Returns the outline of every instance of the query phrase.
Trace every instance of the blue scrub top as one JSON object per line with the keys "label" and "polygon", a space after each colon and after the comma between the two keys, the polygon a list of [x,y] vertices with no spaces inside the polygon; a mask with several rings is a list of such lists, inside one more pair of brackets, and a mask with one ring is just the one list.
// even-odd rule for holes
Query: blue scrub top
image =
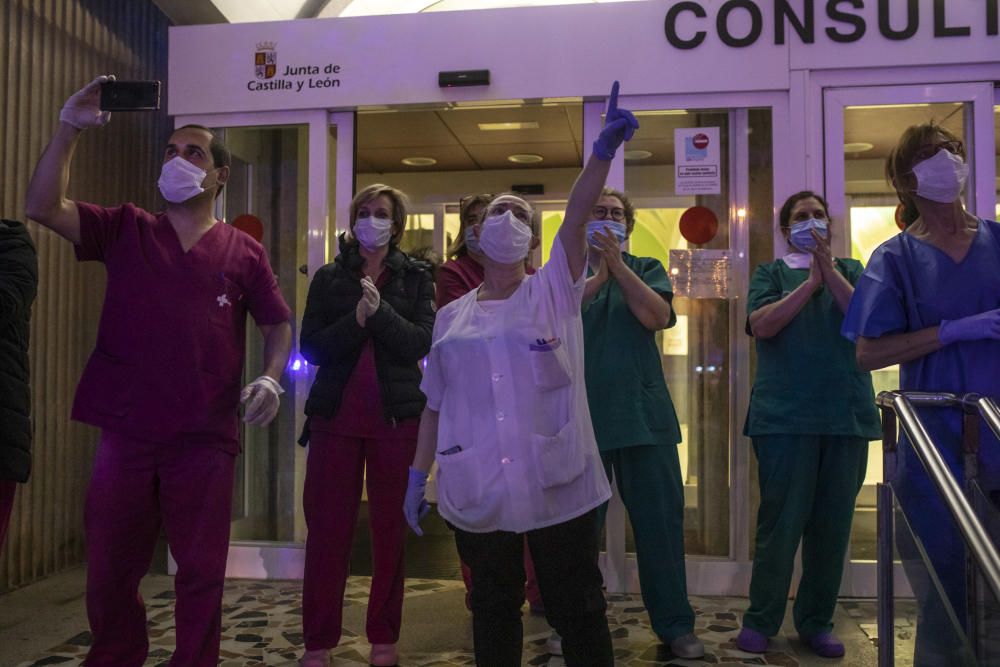
{"label": "blue scrub top", "polygon": [[[980,219],[976,235],[965,258],[958,264],[941,250],[904,232],[887,241],[876,250],[857,284],[842,326],[842,334],[853,341],[858,337],[876,338],[882,335],[916,331],[1000,307],[1000,223]],[[905,391],[950,392],[957,394],[975,392],[1000,400],[1000,340],[978,340],[953,343],[927,355],[900,365],[900,388]],[[958,480],[963,480],[961,460],[961,413],[956,408],[920,408],[919,415]],[[984,489],[1000,489],[1000,444],[986,425],[981,424],[980,482]],[[912,490],[927,495],[933,493],[931,483],[919,461],[900,436],[900,473]]]}

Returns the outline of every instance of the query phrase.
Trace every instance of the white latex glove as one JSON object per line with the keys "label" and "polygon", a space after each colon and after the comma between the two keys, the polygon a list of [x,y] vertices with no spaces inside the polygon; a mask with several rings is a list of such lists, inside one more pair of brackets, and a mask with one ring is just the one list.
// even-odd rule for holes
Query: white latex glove
{"label": "white latex glove", "polygon": [[280,405],[279,395],[285,392],[283,388],[272,378],[268,376],[260,376],[243,388],[240,395],[240,402],[245,405],[243,422],[262,427],[270,423],[277,413]]}
{"label": "white latex glove", "polygon": [[366,276],[361,279],[362,297],[359,301],[356,311],[356,318],[360,326],[365,326],[366,320],[377,311],[380,303],[380,293],[370,277]]}
{"label": "white latex glove", "polygon": [[108,123],[110,119],[110,112],[100,110],[100,90],[103,82],[116,80],[114,75],[103,75],[97,77],[92,81],[68,98],[60,112],[59,117],[60,121],[82,130],[102,126]]}

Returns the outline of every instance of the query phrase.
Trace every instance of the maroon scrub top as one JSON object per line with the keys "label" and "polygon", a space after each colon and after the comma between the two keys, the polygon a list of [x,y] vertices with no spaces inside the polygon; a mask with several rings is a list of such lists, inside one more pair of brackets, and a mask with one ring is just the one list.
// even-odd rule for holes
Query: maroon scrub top
{"label": "maroon scrub top", "polygon": [[292,314],[281,294],[263,246],[243,232],[221,222],[214,225],[185,253],[165,213],[152,214],[129,203],[111,209],[79,202],[81,241],[75,248],[78,261],[103,261],[107,271],[107,285],[95,348],[80,379],[72,412],[74,420],[146,440],[218,447],[234,452],[238,450],[238,409],[244,356],[246,313],[250,313],[258,325],[275,325],[289,320]]}

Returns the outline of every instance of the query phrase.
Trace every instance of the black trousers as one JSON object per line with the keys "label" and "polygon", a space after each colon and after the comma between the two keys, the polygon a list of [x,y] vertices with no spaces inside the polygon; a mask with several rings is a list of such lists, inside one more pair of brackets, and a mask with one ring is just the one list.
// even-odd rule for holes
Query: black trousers
{"label": "black trousers", "polygon": [[[562,636],[564,659],[568,667],[611,667],[615,664],[607,619],[602,577],[598,567],[599,535],[596,510],[592,510],[579,517],[560,524],[528,532],[527,537],[548,622]],[[512,532],[471,533],[455,528],[456,546],[462,559],[471,569],[473,586],[471,598],[476,664],[480,667],[520,667],[523,633],[520,609],[524,596],[523,536]]]}

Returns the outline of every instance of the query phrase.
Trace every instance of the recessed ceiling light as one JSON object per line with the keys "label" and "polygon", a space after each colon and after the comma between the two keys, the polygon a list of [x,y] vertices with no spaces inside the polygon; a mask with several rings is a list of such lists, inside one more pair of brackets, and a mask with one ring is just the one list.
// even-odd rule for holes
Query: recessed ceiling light
{"label": "recessed ceiling light", "polygon": [[436,159],[428,157],[408,157],[401,160],[404,165],[411,166],[429,166],[437,163]]}
{"label": "recessed ceiling light", "polygon": [[540,155],[534,154],[514,154],[507,157],[508,161],[521,164],[525,164],[542,162],[544,158]]}
{"label": "recessed ceiling light", "polygon": [[624,150],[624,158],[627,160],[643,160],[652,157],[653,153],[649,151],[645,150],[635,149],[629,150]]}
{"label": "recessed ceiling light", "polygon": [[868,151],[874,148],[874,144],[867,142],[852,142],[844,144],[844,153],[859,153]]}
{"label": "recessed ceiling light", "polygon": [[681,109],[670,109],[666,110],[643,110],[632,112],[637,116],[659,116],[682,115],[686,115],[688,114],[687,110]]}
{"label": "recessed ceiling light", "polygon": [[478,123],[478,126],[481,131],[508,131],[515,130],[538,129],[539,125],[537,121],[526,121],[524,122],[506,122],[484,123]]}

